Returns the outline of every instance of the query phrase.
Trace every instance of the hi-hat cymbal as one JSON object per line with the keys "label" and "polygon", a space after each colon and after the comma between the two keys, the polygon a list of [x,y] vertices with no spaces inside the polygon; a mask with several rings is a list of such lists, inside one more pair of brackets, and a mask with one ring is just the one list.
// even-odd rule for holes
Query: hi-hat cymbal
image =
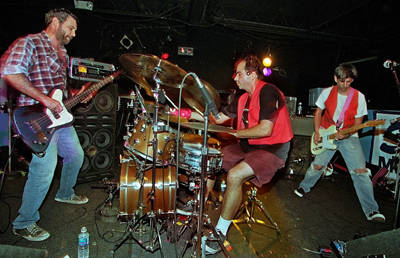
{"label": "hi-hat cymbal", "polygon": [[[208,127],[208,131],[213,132],[224,132],[232,134],[237,132],[233,128],[221,126],[219,125],[209,124]],[[200,130],[203,130],[204,128],[204,123],[200,122],[188,122],[186,123],[181,123],[181,126],[188,128]]]}
{"label": "hi-hat cymbal", "polygon": [[[182,93],[184,101],[191,107],[201,114],[204,112],[206,102],[202,93],[199,86],[195,81],[196,80],[189,80],[188,84],[184,87]],[[218,92],[211,85],[211,84],[204,80],[200,80],[209,94],[210,96],[213,100],[218,110],[220,107],[220,97]]]}
{"label": "hi-hat cymbal", "polygon": [[146,90],[147,95],[152,96],[152,86],[155,85],[154,76],[156,68],[158,69],[157,77],[159,80],[159,84],[165,86],[174,88],[178,88],[183,78],[186,74],[186,71],[174,64],[166,60],[161,59],[154,55],[137,54],[131,53],[122,54],[119,58],[119,61],[130,78]]}

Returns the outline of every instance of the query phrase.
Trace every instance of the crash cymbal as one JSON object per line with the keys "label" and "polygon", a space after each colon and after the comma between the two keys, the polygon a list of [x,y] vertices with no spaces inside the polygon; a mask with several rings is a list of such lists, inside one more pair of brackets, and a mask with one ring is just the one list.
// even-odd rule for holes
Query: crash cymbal
{"label": "crash cymbal", "polygon": [[178,88],[183,78],[186,74],[186,71],[174,64],[166,60],[161,59],[158,57],[153,55],[137,54],[131,53],[122,54],[119,58],[119,61],[129,77],[146,90],[147,95],[152,96],[152,92],[151,90],[154,86],[156,82],[154,81],[155,67],[159,68],[158,70],[157,77],[159,80],[160,85],[174,88]]}
{"label": "crash cymbal", "polygon": [[[202,114],[204,112],[205,104],[205,100],[203,95],[199,87],[195,81],[193,80],[189,80],[188,85],[183,88],[182,95],[184,100],[187,104],[198,112]],[[214,102],[218,110],[220,107],[220,97],[218,92],[211,85],[211,84],[204,80],[201,80],[205,88]]]}
{"label": "crash cymbal", "polygon": [[[224,132],[232,134],[236,132],[237,131],[229,127],[220,126],[220,125],[209,124],[208,127],[208,131],[213,132]],[[181,126],[188,128],[200,130],[203,130],[204,128],[204,123],[200,122],[188,122],[186,123],[181,123]]]}

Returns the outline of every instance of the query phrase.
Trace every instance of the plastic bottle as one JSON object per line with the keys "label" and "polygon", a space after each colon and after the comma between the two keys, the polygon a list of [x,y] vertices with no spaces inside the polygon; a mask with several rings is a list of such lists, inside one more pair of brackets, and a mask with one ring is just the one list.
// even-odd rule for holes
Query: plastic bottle
{"label": "plastic bottle", "polygon": [[297,115],[300,115],[298,116],[302,115],[303,110],[302,103],[303,102],[299,102],[297,108]]}
{"label": "plastic bottle", "polygon": [[219,202],[222,202],[224,193],[226,189],[226,184],[225,180],[222,180],[221,184],[220,185],[220,194],[218,200],[219,198]]}
{"label": "plastic bottle", "polygon": [[81,232],[78,237],[78,258],[89,258],[89,234],[86,227],[82,227],[81,230]]}

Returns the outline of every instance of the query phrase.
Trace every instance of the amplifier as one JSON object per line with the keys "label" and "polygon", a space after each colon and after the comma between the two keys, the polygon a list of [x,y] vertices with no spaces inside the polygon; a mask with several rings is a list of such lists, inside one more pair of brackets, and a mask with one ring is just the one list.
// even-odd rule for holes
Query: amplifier
{"label": "amplifier", "polygon": [[69,74],[70,78],[85,81],[91,81],[96,82],[101,80],[105,77],[112,74],[116,70],[113,64],[92,61],[88,59],[84,59],[72,57],[70,60]]}

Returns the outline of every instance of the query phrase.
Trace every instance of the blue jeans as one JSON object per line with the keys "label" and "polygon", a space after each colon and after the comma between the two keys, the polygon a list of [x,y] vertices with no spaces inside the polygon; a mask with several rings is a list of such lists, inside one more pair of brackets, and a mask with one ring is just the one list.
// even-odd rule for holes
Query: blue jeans
{"label": "blue jeans", "polygon": [[[372,211],[379,211],[378,205],[374,198],[373,188],[372,183],[370,178],[371,174],[370,170],[364,173],[356,173],[355,170],[365,168],[365,158],[363,154],[360,142],[358,137],[349,137],[349,138],[333,142],[337,145],[337,149],[342,155],[351,176],[353,183],[355,189],[364,213],[367,217]],[[335,154],[336,150],[326,150],[326,151],[316,156],[306,173],[305,177],[299,186],[306,192],[309,192],[319,179],[323,173],[324,170],[334,154]],[[324,167],[320,170],[316,170],[313,165],[320,165]]]}
{"label": "blue jeans", "polygon": [[74,195],[74,188],[78,174],[83,162],[84,154],[74,127],[70,126],[56,130],[49,144],[44,157],[40,158],[32,154],[32,159],[30,164],[29,171],[23,194],[21,206],[19,210],[19,214],[13,223],[14,228],[19,229],[25,228],[38,221],[40,217],[38,210],[47,194],[52,181],[57,163],[57,155],[63,158],[63,165],[61,174],[60,185],[56,198],[66,199]]}

